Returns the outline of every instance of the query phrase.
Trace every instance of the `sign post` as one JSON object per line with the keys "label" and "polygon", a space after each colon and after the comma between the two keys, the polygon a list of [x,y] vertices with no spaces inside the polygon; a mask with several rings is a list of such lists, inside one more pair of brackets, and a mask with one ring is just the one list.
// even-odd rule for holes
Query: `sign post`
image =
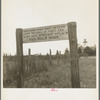
{"label": "sign post", "polygon": [[[24,30],[20,29],[16,29],[16,33],[17,49],[17,54],[19,58],[18,60],[19,64],[18,66],[19,68],[19,72],[18,76],[17,87],[21,88],[22,81],[23,71],[23,43],[38,42],[53,41],[64,40],[68,40],[69,38],[70,50],[70,55],[71,61],[70,59],[71,67],[71,78],[72,88],[80,88],[80,84],[79,69],[79,60],[78,51],[77,44],[76,27],[76,22],[71,22],[67,24],[55,25],[40,27],[33,28],[23,29]],[[51,56],[50,58],[50,63],[51,61]]]}
{"label": "sign post", "polygon": [[22,82],[23,68],[23,43],[22,45],[23,41],[22,34],[22,29],[18,29],[20,28],[16,29],[16,44],[17,48],[16,46],[17,50],[17,52],[18,60],[17,58],[18,62],[18,66],[17,66],[19,70],[18,69],[17,78],[17,88],[21,88],[22,86]]}
{"label": "sign post", "polygon": [[76,23],[75,22],[72,22],[68,23],[68,31],[69,37],[70,51],[70,55],[71,69],[71,78],[72,88],[80,88],[80,84],[79,71],[79,58],[78,53],[77,42],[76,29]]}

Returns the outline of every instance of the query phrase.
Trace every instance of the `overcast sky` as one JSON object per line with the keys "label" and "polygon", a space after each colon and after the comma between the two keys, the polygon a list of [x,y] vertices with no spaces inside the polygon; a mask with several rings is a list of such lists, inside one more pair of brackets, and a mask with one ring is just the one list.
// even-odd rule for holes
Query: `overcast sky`
{"label": "overcast sky", "polygon": [[[89,45],[93,46],[95,44],[97,44],[98,25],[98,1],[96,0],[2,0],[2,33],[3,39],[2,37],[3,43],[3,53],[14,54],[16,53],[16,37],[15,31],[16,33],[16,28],[26,28],[43,26],[60,24],[64,24],[69,22],[76,21],[77,23],[77,32],[78,44],[84,45],[83,44],[83,40],[86,38],[88,42],[87,46],[88,45]],[[57,53],[56,52],[56,50],[60,50],[63,53],[65,49],[65,48],[69,48],[69,44],[68,40],[64,40],[62,41],[48,42],[25,44],[23,46],[24,50],[24,54],[27,54],[28,52],[28,48],[31,48],[31,50],[33,54],[38,53],[46,54],[48,52],[49,54],[49,49],[51,49],[53,54]]]}

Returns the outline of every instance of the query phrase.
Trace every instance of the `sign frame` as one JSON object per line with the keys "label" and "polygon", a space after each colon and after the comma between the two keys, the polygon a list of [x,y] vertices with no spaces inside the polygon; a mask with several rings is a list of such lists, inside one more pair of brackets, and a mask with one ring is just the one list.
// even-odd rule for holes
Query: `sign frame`
{"label": "sign frame", "polygon": [[[80,88],[80,83],[79,68],[79,59],[77,43],[77,27],[76,22],[69,22],[68,24],[67,22],[68,30],[69,43],[70,49],[70,57],[71,71],[71,80],[72,88]],[[17,55],[19,59],[18,60],[19,64],[18,68],[19,66],[19,71],[17,81],[17,88],[22,88],[23,84],[23,79],[22,79],[24,71],[23,73],[23,38],[22,33],[23,35],[23,29],[19,28],[17,29],[16,30],[16,43]]]}

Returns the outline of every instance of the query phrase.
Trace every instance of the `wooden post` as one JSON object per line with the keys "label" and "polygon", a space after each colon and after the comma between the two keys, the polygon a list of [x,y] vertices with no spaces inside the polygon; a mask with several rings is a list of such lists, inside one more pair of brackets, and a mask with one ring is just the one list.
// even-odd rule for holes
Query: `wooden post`
{"label": "wooden post", "polygon": [[57,57],[57,62],[59,67],[59,53],[57,49],[56,53]]}
{"label": "wooden post", "polygon": [[71,65],[71,76],[72,88],[80,88],[80,83],[79,70],[79,58],[78,54],[77,41],[76,27],[77,29],[76,24],[76,22],[70,22],[69,24],[68,22],[68,27],[69,39],[70,49],[70,53],[71,61],[70,59]]}
{"label": "wooden post", "polygon": [[18,65],[17,67],[19,67],[18,70],[19,68],[17,75],[17,88],[21,88],[22,86],[22,82],[23,68],[23,48],[22,41],[23,43],[22,38],[22,29],[18,28],[17,30],[16,28],[16,48],[17,50],[18,62],[17,61]]}
{"label": "wooden post", "polygon": [[30,75],[32,70],[31,69],[32,65],[31,67],[31,49],[28,49],[28,75]]}
{"label": "wooden post", "polygon": [[31,49],[28,49],[28,55],[31,55]]}
{"label": "wooden post", "polygon": [[51,48],[50,51],[50,65],[52,65],[51,58]]}

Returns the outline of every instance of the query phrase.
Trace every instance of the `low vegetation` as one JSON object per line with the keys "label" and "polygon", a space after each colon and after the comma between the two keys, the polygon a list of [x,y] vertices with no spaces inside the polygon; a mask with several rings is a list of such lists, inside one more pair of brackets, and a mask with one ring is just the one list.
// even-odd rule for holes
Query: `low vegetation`
{"label": "low vegetation", "polygon": [[[45,57],[40,57],[36,56],[38,57],[31,57],[33,58],[25,57],[24,58],[24,71],[23,84],[23,88],[71,88],[71,68],[70,61],[68,57],[64,57],[64,56],[59,57],[59,59],[55,57],[52,57],[51,63],[50,61],[51,60]],[[80,80],[81,89],[82,88],[95,88],[96,86],[96,57],[80,57],[79,62]],[[11,59],[13,60],[4,60],[3,67],[4,68],[3,73],[4,74],[3,79],[3,84],[5,88],[16,88],[17,84],[16,82],[17,70],[18,70],[17,67],[18,66],[15,59]],[[29,60],[30,59],[32,60]]]}

